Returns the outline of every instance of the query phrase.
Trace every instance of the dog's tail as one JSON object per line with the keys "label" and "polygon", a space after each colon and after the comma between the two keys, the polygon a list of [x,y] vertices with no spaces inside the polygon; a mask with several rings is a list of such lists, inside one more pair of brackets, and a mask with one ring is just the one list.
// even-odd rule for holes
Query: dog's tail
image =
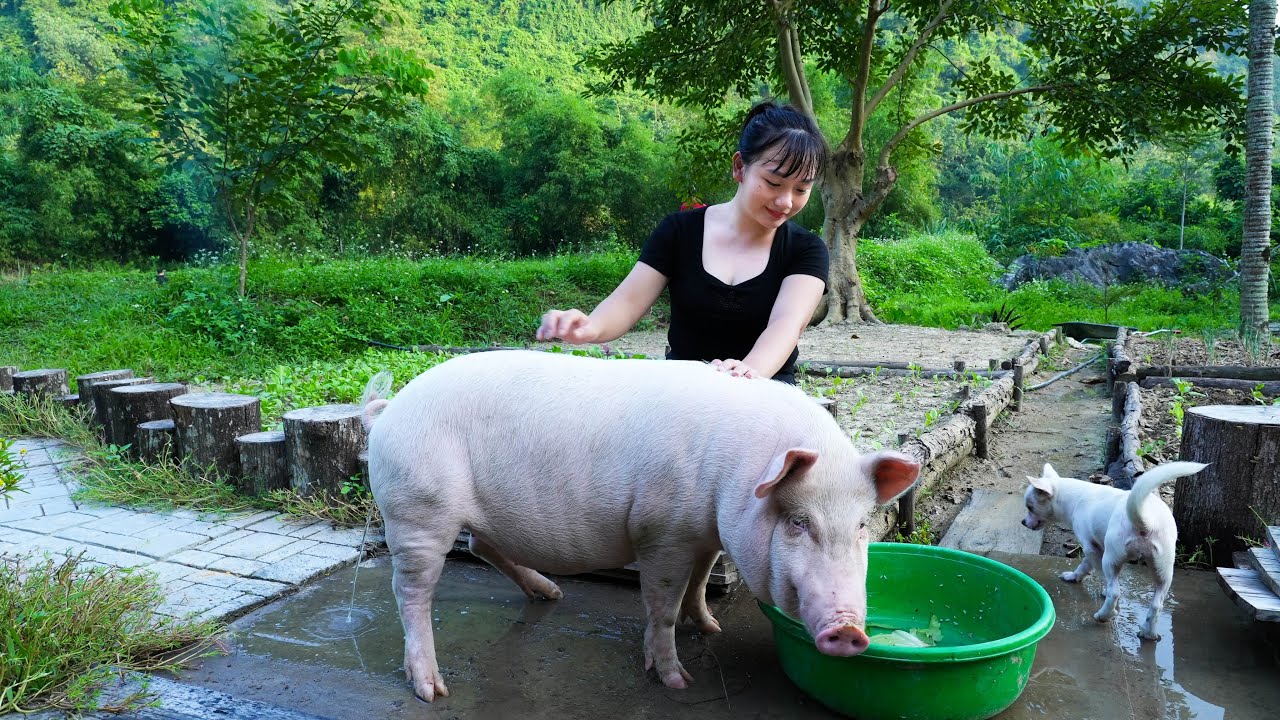
{"label": "dog's tail", "polygon": [[1177,478],[1197,473],[1208,466],[1200,463],[1180,461],[1162,464],[1147,471],[1137,478],[1129,493],[1126,504],[1126,510],[1130,521],[1137,530],[1146,531],[1146,525],[1141,516],[1140,510],[1148,495],[1161,485]]}
{"label": "dog's tail", "polygon": [[361,418],[366,432],[371,429],[374,423],[389,402],[386,398],[391,389],[393,377],[389,371],[383,370],[372,377],[366,386],[361,399],[362,414]]}

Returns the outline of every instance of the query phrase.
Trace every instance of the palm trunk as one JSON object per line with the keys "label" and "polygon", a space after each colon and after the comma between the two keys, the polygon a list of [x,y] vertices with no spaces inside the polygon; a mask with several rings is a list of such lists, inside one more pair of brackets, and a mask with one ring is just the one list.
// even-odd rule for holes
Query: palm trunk
{"label": "palm trunk", "polygon": [[1270,257],[1270,206],[1272,146],[1274,119],[1273,64],[1275,34],[1276,0],[1250,0],[1249,12],[1248,126],[1246,148],[1246,190],[1240,270],[1241,274],[1240,329],[1242,337],[1265,337],[1268,330],[1268,281]]}

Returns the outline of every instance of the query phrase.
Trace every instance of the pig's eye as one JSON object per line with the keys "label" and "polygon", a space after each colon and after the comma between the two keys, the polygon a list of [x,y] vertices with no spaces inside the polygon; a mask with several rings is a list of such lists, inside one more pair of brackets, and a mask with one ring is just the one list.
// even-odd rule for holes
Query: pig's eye
{"label": "pig's eye", "polygon": [[808,531],[810,524],[810,518],[806,515],[799,514],[791,516],[790,523],[793,530],[802,531]]}

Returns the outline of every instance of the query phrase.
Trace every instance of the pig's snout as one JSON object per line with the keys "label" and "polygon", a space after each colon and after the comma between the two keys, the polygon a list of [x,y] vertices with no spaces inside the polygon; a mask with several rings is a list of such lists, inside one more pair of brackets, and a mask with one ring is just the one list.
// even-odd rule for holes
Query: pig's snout
{"label": "pig's snout", "polygon": [[835,656],[855,656],[865,651],[869,645],[869,638],[862,629],[852,625],[831,626],[819,633],[815,641],[819,651],[826,655]]}

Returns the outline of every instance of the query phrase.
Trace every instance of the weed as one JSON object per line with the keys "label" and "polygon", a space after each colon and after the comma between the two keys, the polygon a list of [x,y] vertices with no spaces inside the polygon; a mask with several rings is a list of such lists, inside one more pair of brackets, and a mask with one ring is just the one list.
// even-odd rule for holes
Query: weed
{"label": "weed", "polygon": [[1170,403],[1169,412],[1175,423],[1175,432],[1177,439],[1181,440],[1183,429],[1183,421],[1187,399],[1194,397],[1204,397],[1204,394],[1193,390],[1191,382],[1178,378],[1173,378],[1176,392]]}
{"label": "weed", "polygon": [[928,518],[917,512],[915,519],[915,528],[912,533],[904,536],[899,530],[895,534],[895,542],[908,543],[926,545],[933,545],[937,540],[937,535],[934,531]]}
{"label": "weed", "polygon": [[6,437],[0,436],[0,499],[7,499],[14,491],[26,491],[18,486],[22,476],[22,472],[25,467],[25,459],[26,449],[21,449],[15,454],[13,450],[14,441]]}
{"label": "weed", "polygon": [[372,524],[381,524],[381,519],[371,494],[359,477],[354,477],[343,483],[338,494],[322,493],[305,496],[291,489],[273,490],[267,497],[268,501],[279,508],[283,513],[297,517],[312,518],[331,521],[337,524],[350,527],[363,526],[372,511]]}
{"label": "weed", "polygon": [[148,672],[177,669],[209,650],[209,642],[221,629],[217,622],[177,620],[156,613],[165,598],[153,575],[146,572],[99,566],[83,562],[81,556],[38,560],[28,556],[0,556],[0,646],[6,649],[0,665],[0,713],[50,710],[89,711],[101,709],[113,712],[138,708],[150,701],[144,689],[106,706],[101,706],[101,692],[120,672]]}
{"label": "weed", "polygon": [[1262,383],[1257,383],[1251,390],[1251,397],[1255,404],[1280,406],[1280,396],[1273,398],[1269,401],[1263,391],[1265,385]]}

